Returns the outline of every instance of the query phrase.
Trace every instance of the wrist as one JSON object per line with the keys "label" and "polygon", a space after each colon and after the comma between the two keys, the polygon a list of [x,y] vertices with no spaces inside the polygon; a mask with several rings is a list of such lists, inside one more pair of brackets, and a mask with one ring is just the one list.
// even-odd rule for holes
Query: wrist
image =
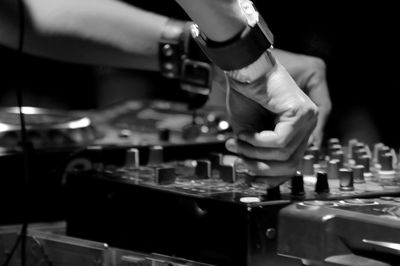
{"label": "wrist", "polygon": [[225,74],[230,78],[240,83],[249,84],[253,83],[257,80],[267,75],[271,72],[275,65],[276,61],[271,51],[273,49],[267,49],[258,59],[249,65],[239,70],[225,71]]}

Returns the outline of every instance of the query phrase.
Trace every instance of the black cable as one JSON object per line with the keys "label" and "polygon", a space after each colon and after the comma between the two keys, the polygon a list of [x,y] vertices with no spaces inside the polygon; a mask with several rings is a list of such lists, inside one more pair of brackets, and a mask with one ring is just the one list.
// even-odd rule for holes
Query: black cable
{"label": "black cable", "polygon": [[[22,84],[18,84],[16,92],[17,98],[17,102],[19,110],[20,124],[21,140],[23,155],[23,175],[24,179],[21,188],[22,195],[23,199],[22,204],[24,204],[22,208],[22,217],[23,221],[20,233],[11,251],[3,265],[6,266],[9,264],[17,248],[19,243],[21,242],[21,265],[24,266],[26,265],[26,240],[28,224],[27,206],[26,206],[28,197],[27,197],[30,172],[29,157],[29,148],[26,129],[25,119],[23,111],[23,101]],[[19,18],[19,40],[17,49],[18,55],[18,61],[17,63],[21,71],[23,64],[23,52],[25,33],[25,12],[24,7],[23,0],[17,0],[18,4]]]}
{"label": "black cable", "polygon": [[20,241],[21,235],[22,234],[19,234],[16,241],[15,242],[13,247],[10,252],[10,253],[7,258],[3,265],[5,266],[9,265],[10,262],[17,248]]}

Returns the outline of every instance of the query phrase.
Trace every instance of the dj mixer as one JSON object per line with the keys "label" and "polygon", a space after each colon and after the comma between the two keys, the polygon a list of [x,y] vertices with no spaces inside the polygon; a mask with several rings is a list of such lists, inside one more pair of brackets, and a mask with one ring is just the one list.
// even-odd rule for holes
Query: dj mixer
{"label": "dj mixer", "polygon": [[[383,196],[378,198],[360,199],[349,199],[329,201],[303,201],[285,208],[280,213],[279,225],[280,229],[278,251],[281,255],[302,259],[305,265],[330,265],[363,266],[368,265],[381,266],[400,265],[400,198]],[[301,232],[296,228],[301,227]]]}
{"label": "dj mixer", "polygon": [[[372,147],[355,139],[343,144],[339,139],[329,139],[323,148],[309,147],[298,169],[297,174],[279,186],[271,186],[268,178],[256,178],[225,149],[224,141],[231,136],[230,127],[222,110],[209,110],[187,111],[182,105],[156,101],[152,102],[130,102],[96,113],[74,113],[72,121],[63,113],[51,113],[37,109],[25,109],[30,114],[28,126],[29,139],[31,144],[28,150],[31,156],[28,202],[21,196],[23,179],[22,154],[18,142],[18,127],[15,123],[16,110],[8,110],[0,122],[0,139],[2,147],[0,158],[4,176],[1,180],[0,195],[2,202],[10,202],[4,206],[0,223],[14,223],[22,221],[21,215],[42,220],[66,219],[68,236],[106,243],[114,247],[149,254],[162,254],[169,257],[183,258],[202,264],[239,266],[280,265],[299,265],[301,256],[287,252],[281,252],[296,259],[277,255],[277,237],[285,235],[278,222],[279,212],[290,204],[313,202],[357,202],[370,199],[380,200],[400,197],[400,169],[396,152],[391,148],[379,143]],[[300,229],[296,224],[291,224],[292,228]],[[22,213],[23,209],[28,210],[30,214]]]}
{"label": "dj mixer", "polygon": [[[325,149],[309,148],[296,175],[279,187],[270,187],[267,180],[256,179],[241,165],[236,163],[236,157],[222,149],[214,150],[212,145],[205,149],[202,144],[196,145],[134,147],[127,149],[116,148],[112,149],[103,146],[91,147],[76,157],[76,166],[72,160],[70,169],[82,169],[70,171],[65,180],[70,198],[70,209],[67,221],[68,234],[75,237],[107,242],[114,246],[138,251],[164,254],[216,265],[299,265],[299,261],[276,255],[277,235],[282,234],[278,224],[278,214],[281,209],[295,202],[346,200],[382,197],[396,197],[400,195],[400,175],[395,152],[382,144],[374,145],[372,153],[367,145],[353,139],[344,148],[338,139],[330,139]],[[84,167],[79,167],[79,162],[85,162]],[[296,224],[291,225],[298,230]]]}

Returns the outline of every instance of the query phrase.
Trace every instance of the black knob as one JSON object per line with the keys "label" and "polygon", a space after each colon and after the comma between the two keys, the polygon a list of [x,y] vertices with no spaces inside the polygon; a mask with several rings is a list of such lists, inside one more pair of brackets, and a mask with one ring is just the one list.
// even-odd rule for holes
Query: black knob
{"label": "black knob", "polygon": [[218,170],[220,166],[221,164],[222,166],[223,155],[220,153],[211,153],[208,157],[211,163],[211,166],[212,170]]}
{"label": "black knob", "polygon": [[163,129],[159,129],[159,140],[162,141],[168,142],[170,139],[170,131],[171,133],[170,129],[164,128]]}
{"label": "black knob", "polygon": [[148,164],[150,165],[155,164],[159,164],[163,162],[163,147],[161,146],[152,146],[154,147],[150,147],[149,151],[149,155]]}
{"label": "black knob", "polygon": [[235,170],[233,166],[231,165],[220,165],[219,167],[220,177],[223,181],[229,183],[233,183],[236,181]]}
{"label": "black knob", "polygon": [[301,173],[297,172],[295,176],[292,178],[291,183],[291,195],[297,197],[301,197],[305,195],[304,185],[303,176]]}
{"label": "black knob", "polygon": [[318,172],[317,173],[317,179],[315,187],[315,192],[319,194],[324,193],[329,193],[329,185],[328,180],[327,173],[320,171]]}
{"label": "black knob", "polygon": [[175,169],[172,167],[166,167],[158,168],[158,166],[155,170],[155,183],[161,185],[166,185],[173,184],[175,181],[176,177],[175,173]]}
{"label": "black knob", "polygon": [[275,186],[277,187],[269,188],[268,187],[267,192],[266,199],[269,200],[279,200],[281,199],[281,195],[280,188],[279,186]]}

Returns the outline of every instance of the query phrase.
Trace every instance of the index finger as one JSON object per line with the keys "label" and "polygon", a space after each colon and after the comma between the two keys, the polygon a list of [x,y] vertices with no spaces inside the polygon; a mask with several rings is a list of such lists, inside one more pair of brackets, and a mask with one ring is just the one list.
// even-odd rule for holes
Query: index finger
{"label": "index finger", "polygon": [[309,126],[314,126],[314,124],[310,124],[309,121],[303,121],[308,119],[308,115],[302,115],[298,114],[293,111],[294,113],[288,115],[284,115],[280,116],[278,122],[275,127],[274,131],[268,130],[262,131],[258,133],[241,132],[237,135],[239,139],[257,147],[274,148],[284,148],[288,146],[295,137],[305,137],[299,132],[303,132],[304,127]]}

